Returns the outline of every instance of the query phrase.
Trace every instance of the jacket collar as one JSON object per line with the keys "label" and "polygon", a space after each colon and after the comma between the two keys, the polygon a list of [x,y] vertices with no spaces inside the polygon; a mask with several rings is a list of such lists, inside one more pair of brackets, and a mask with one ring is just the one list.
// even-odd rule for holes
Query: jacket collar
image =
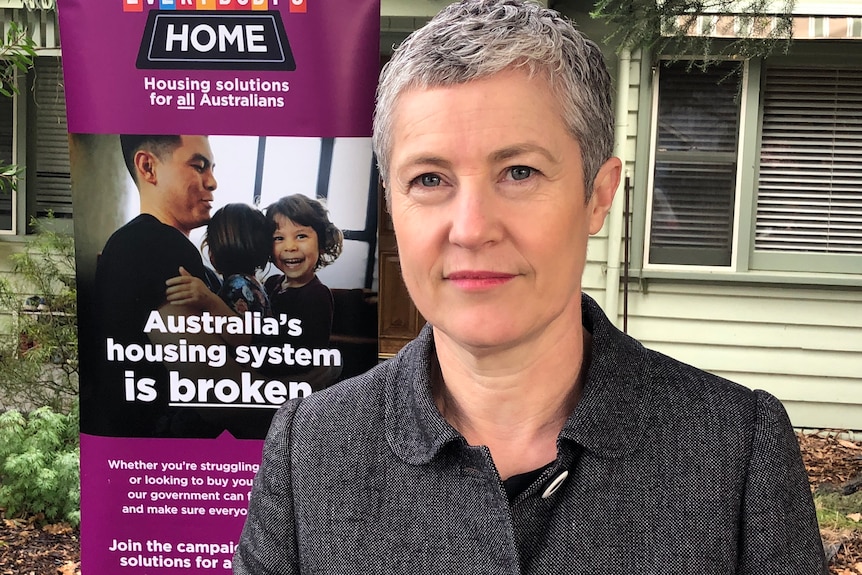
{"label": "jacket collar", "polygon": [[[649,356],[641,344],[616,330],[594,300],[584,294],[582,298],[583,325],[592,333],[591,359],[582,396],[559,436],[601,456],[612,458],[621,457],[635,449],[642,434],[650,395],[648,385]],[[407,463],[417,465],[428,464],[446,444],[453,442],[465,443],[464,439],[442,416],[434,403],[431,392],[436,356],[431,325],[426,325],[417,338],[406,346],[394,359],[384,384],[386,428],[386,438],[394,452]]]}
{"label": "jacket collar", "polygon": [[595,301],[583,293],[582,298],[583,327],[592,333],[592,344],[590,361],[582,396],[562,430],[559,436],[581,445],[587,450],[602,456],[612,458],[622,457],[635,449],[642,435],[650,398],[649,379],[650,360],[647,350],[637,341],[619,331],[609,320]]}
{"label": "jacket collar", "polygon": [[387,440],[395,453],[407,463],[417,465],[428,464],[447,442],[466,441],[443,417],[436,406],[431,391],[436,361],[436,355],[431,325],[426,323],[417,338],[404,347],[393,360],[393,369],[388,371],[389,378],[384,383],[386,430]]}

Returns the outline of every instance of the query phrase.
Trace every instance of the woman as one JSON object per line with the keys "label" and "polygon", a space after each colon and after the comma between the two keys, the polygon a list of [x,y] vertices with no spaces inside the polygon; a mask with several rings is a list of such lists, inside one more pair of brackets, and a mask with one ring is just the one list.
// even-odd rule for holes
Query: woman
{"label": "woman", "polygon": [[613,157],[610,82],[599,49],[554,12],[519,0],[461,0],[404,41],[380,76],[373,140],[398,241],[404,279],[414,302],[430,325],[395,358],[364,375],[281,409],[271,428],[233,570],[237,574],[312,573],[626,573],[826,573],[810,493],[793,433],[780,402],[763,392],[753,392],[646,349],[617,330],[581,288],[588,236],[600,231],[620,179],[621,163]]}

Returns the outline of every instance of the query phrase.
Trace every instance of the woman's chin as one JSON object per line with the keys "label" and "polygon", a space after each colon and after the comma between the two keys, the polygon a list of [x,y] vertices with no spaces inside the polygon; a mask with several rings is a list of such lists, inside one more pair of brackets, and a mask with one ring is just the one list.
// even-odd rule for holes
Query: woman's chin
{"label": "woman's chin", "polygon": [[441,327],[434,324],[436,337],[441,336],[457,347],[469,351],[474,354],[491,353],[504,350],[516,346],[528,336],[526,330],[519,330],[509,323],[504,325],[499,320],[495,321],[476,322],[450,321]]}

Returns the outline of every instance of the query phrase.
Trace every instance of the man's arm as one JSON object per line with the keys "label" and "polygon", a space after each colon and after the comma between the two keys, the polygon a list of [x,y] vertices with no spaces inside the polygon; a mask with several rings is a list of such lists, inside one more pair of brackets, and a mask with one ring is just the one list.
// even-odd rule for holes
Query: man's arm
{"label": "man's arm", "polygon": [[291,473],[292,423],[300,400],[294,400],[287,403],[276,413],[264,446],[262,463],[254,482],[247,519],[233,561],[233,575],[290,575],[299,573],[299,561],[296,538]]}
{"label": "man's arm", "polygon": [[[181,266],[178,270],[178,275],[167,280],[165,294],[167,304],[163,304],[159,309],[160,313],[164,318],[167,314],[180,315],[198,315],[203,311],[208,311],[211,315],[225,317],[239,315],[220,297],[209,289],[200,278],[194,276]],[[226,343],[232,347],[251,344],[252,339],[250,334],[232,334],[224,333],[219,336]]]}
{"label": "man's arm", "polygon": [[826,575],[828,571],[819,532],[809,484],[796,438],[784,408],[776,398],[763,391],[756,391],[757,403],[754,434],[743,503],[740,545],[739,575],[750,575],[768,573],[772,575]]}

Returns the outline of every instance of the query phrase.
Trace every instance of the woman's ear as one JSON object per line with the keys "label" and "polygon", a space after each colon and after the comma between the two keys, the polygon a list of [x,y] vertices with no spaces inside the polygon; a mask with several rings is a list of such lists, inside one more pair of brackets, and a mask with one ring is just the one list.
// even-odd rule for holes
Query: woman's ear
{"label": "woman's ear", "polygon": [[593,182],[592,194],[588,205],[590,221],[589,231],[591,235],[600,231],[611,208],[613,200],[621,179],[622,164],[619,158],[613,156],[601,166]]}

